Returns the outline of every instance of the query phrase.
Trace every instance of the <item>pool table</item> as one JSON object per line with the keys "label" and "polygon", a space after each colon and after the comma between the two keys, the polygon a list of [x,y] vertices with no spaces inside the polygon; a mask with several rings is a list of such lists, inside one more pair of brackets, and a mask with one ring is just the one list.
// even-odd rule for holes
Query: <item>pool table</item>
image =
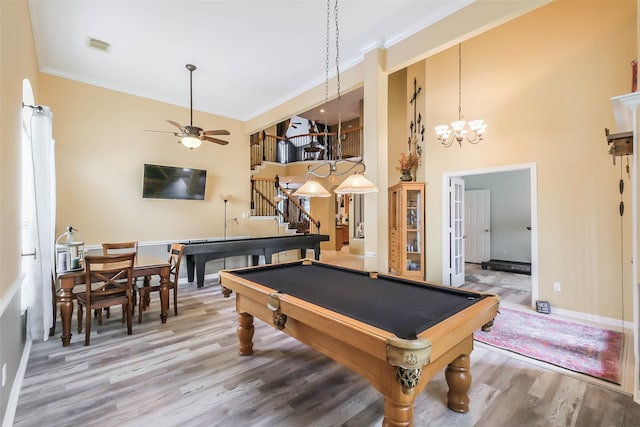
{"label": "pool table", "polygon": [[489,329],[498,310],[499,298],[495,296],[391,276],[340,267],[307,259],[286,263],[221,271],[221,284],[225,291],[235,293],[238,321],[239,353],[250,356],[253,352],[254,317],[261,319],[365,377],[384,397],[384,426],[412,426],[414,401],[432,376],[446,367],[445,376],[449,387],[448,408],[463,413],[468,411],[471,380],[469,356],[473,348],[473,333],[480,328]]}

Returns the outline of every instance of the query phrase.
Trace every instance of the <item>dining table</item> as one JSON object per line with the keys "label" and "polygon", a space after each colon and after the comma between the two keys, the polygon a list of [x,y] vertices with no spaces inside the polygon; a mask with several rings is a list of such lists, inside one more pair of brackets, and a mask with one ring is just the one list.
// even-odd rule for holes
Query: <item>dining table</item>
{"label": "dining table", "polygon": [[[62,324],[62,333],[61,338],[63,346],[69,346],[71,342],[71,323],[74,307],[74,288],[79,285],[85,285],[85,270],[83,268],[76,270],[57,274],[58,284],[59,286],[55,293],[55,298],[53,299],[54,309],[54,321],[55,319],[55,307],[57,302],[60,306],[60,313]],[[157,274],[160,278],[161,322],[166,323],[169,301],[170,263],[165,259],[151,256],[137,255],[135,259],[133,273],[133,279],[142,277],[146,279]],[[81,292],[85,287],[81,287]]]}

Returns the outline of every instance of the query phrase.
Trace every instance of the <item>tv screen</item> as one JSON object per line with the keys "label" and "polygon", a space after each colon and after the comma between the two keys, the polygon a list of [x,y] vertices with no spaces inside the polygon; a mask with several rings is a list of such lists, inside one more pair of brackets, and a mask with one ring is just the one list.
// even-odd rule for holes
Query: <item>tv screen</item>
{"label": "tv screen", "polygon": [[203,200],[205,195],[206,178],[207,170],[149,164],[144,164],[143,191],[143,198],[172,199]]}

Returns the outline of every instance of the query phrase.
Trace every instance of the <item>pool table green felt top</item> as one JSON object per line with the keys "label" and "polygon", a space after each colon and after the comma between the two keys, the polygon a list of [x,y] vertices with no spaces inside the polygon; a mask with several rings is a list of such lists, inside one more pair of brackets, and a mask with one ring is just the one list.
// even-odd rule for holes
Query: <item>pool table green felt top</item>
{"label": "pool table green felt top", "polygon": [[310,264],[301,261],[292,263],[267,265],[261,267],[228,272],[284,294],[290,295],[390,332],[403,339],[415,339],[420,333],[485,298],[483,294],[385,275],[371,276],[366,272],[315,262]]}

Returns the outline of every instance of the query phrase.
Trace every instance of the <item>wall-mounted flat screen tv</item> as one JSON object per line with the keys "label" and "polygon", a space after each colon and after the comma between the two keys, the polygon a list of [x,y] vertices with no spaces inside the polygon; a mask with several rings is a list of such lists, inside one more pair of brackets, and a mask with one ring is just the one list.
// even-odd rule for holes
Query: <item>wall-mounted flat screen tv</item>
{"label": "wall-mounted flat screen tv", "polygon": [[207,171],[199,169],[149,164],[144,164],[143,191],[143,198],[170,199],[204,200],[205,195],[206,179]]}

